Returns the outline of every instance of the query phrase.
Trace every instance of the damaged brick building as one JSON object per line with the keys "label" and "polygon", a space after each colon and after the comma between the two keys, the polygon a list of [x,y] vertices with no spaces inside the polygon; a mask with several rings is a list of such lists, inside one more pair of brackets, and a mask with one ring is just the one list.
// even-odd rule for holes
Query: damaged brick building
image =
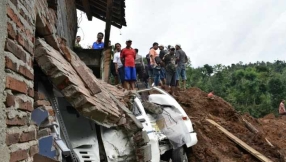
{"label": "damaged brick building", "polygon": [[[0,159],[4,162],[8,161],[12,162],[17,161],[61,161],[60,156],[61,152],[55,145],[55,140],[56,136],[53,127],[55,122],[59,120],[57,114],[55,107],[59,101],[51,98],[62,98],[69,103],[69,109],[93,121],[99,125],[105,127],[119,127],[124,129],[131,134],[140,136],[142,125],[136,121],[129,111],[121,101],[124,93],[117,90],[112,86],[96,78],[93,73],[80,59],[76,53],[72,50],[77,31],[77,21],[76,8],[86,12],[88,19],[94,16],[108,23],[106,30],[110,30],[110,25],[121,27],[126,24],[124,17],[124,12],[125,2],[122,0],[113,2],[120,6],[118,11],[119,15],[113,14],[111,19],[107,20],[108,1],[83,0],[2,0],[0,3],[0,31],[1,35],[0,40],[0,75],[1,79],[0,90],[1,107],[0,116]],[[144,158],[142,151],[140,144],[136,152],[137,158]],[[49,94],[58,94],[57,96],[49,96]],[[135,139],[140,140],[140,137]]]}

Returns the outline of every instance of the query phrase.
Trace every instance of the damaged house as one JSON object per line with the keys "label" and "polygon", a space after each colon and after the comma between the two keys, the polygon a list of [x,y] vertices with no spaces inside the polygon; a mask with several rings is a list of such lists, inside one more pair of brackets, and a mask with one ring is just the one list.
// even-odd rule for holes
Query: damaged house
{"label": "damaged house", "polygon": [[[73,44],[75,40],[77,29],[77,20],[76,9],[83,10],[90,21],[94,17],[106,21],[106,36],[105,41],[109,39],[110,25],[120,28],[126,26],[125,15],[125,0],[119,0],[2,0],[0,3],[0,29],[1,33],[0,44],[0,75],[1,79],[0,90],[1,105],[0,120],[1,124],[0,143],[0,157],[2,162],[31,161],[83,161],[90,162],[99,160],[102,154],[109,156],[102,148],[102,140],[103,130],[118,130],[129,137],[126,144],[135,147],[136,152],[122,152],[112,158],[123,158],[132,161],[146,161],[144,154],[145,146],[139,144],[133,146],[132,143],[142,140],[142,124],[138,123],[132,114],[121,101],[124,95],[121,91],[99,79],[94,75],[99,73],[91,70],[99,70],[98,65],[90,68],[79,58],[87,58],[89,53],[101,55],[102,51],[88,51],[82,50],[77,53],[73,51]],[[96,55],[96,61],[100,60],[100,56]],[[110,139],[121,138],[114,135]],[[75,153],[82,156],[75,157]],[[90,145],[82,145],[88,143]]]}

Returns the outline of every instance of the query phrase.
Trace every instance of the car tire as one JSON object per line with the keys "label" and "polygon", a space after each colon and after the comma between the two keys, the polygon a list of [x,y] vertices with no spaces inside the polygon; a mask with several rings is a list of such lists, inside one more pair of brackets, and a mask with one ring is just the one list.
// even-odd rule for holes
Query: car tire
{"label": "car tire", "polygon": [[172,162],[188,162],[188,160],[186,152],[183,146],[181,147],[176,149],[172,151]]}

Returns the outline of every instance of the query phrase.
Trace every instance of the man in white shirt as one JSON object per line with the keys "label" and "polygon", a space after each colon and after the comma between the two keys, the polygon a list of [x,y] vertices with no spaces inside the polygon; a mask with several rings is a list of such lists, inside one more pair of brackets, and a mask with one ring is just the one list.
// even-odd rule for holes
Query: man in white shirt
{"label": "man in white shirt", "polygon": [[113,60],[113,64],[114,62],[116,72],[118,75],[122,86],[124,86],[124,81],[125,77],[123,64],[122,63],[120,59],[121,48],[121,44],[120,43],[116,43],[115,46],[115,52]]}

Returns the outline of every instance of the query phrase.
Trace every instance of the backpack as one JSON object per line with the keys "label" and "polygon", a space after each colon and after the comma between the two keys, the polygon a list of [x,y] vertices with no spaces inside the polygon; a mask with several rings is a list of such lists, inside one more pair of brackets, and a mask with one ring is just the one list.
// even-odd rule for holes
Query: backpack
{"label": "backpack", "polygon": [[[170,64],[169,62],[166,66],[166,71],[168,71],[172,73],[175,73],[176,71],[176,66],[177,68],[176,61],[176,57],[173,57],[173,61],[172,59]],[[166,55],[165,56],[165,57],[170,55],[168,54]]]}

